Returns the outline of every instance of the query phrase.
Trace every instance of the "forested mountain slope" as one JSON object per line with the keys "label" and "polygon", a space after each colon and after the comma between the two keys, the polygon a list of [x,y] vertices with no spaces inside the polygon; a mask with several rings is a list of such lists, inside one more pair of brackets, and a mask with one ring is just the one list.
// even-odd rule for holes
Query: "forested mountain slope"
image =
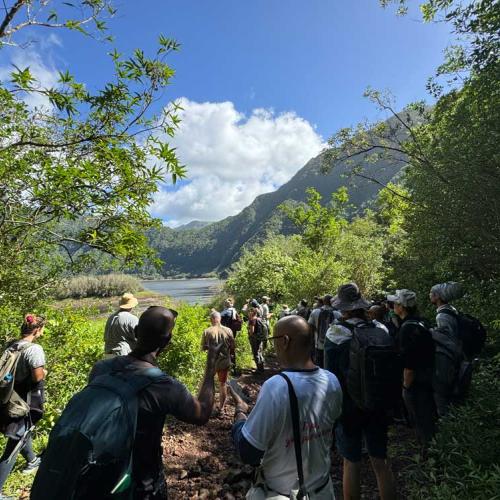
{"label": "forested mountain slope", "polygon": [[[158,251],[159,257],[165,262],[162,273],[166,276],[181,275],[200,275],[213,272],[222,273],[236,260],[244,248],[260,240],[268,233],[289,233],[295,230],[277,207],[285,201],[292,200],[300,202],[305,200],[307,187],[313,187],[322,195],[325,202],[329,201],[332,193],[344,185],[348,185],[351,202],[357,207],[361,207],[375,197],[380,188],[376,183],[361,178],[349,179],[345,177],[350,167],[335,168],[327,175],[321,173],[322,154],[312,159],[287,182],[276,191],[258,196],[253,203],[236,215],[200,228],[190,229],[184,226],[181,231],[166,227],[149,232],[151,246]],[[371,174],[384,185],[399,173],[400,164],[378,164],[369,166]]]}

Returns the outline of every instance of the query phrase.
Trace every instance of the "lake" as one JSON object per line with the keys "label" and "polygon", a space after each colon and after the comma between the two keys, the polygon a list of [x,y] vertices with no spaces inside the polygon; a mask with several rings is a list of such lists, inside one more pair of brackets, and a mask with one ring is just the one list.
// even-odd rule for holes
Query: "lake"
{"label": "lake", "polygon": [[149,280],[140,282],[145,289],[164,295],[167,295],[175,299],[184,301],[191,304],[198,303],[203,304],[208,303],[213,296],[217,294],[222,286],[223,281],[218,279],[179,279],[173,280],[166,279],[162,280]]}

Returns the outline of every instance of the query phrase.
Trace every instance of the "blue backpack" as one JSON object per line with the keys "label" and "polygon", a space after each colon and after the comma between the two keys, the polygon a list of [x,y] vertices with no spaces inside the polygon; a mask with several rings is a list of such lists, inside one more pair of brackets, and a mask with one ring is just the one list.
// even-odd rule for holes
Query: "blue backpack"
{"label": "blue backpack", "polygon": [[50,435],[47,448],[42,457],[42,461],[32,486],[30,499],[37,500],[115,499],[124,500],[133,498],[132,469],[132,459],[138,412],[138,394],[149,385],[159,379],[163,374],[159,368],[140,369],[125,369],[98,376],[92,382],[70,400]]}

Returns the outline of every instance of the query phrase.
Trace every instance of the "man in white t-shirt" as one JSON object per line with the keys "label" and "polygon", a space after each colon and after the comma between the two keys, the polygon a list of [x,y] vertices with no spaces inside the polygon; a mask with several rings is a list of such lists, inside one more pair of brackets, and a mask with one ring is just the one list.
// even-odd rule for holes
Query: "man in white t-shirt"
{"label": "man in white t-shirt", "polygon": [[[273,337],[276,353],[283,370],[292,382],[298,400],[304,480],[307,492],[325,500],[335,498],[330,477],[330,452],[332,444],[334,423],[342,411],[342,391],[335,375],[314,365],[310,357],[312,338],[308,323],[301,317],[293,315],[280,319],[276,324]],[[255,406],[247,419],[246,412],[249,408],[238,395],[231,389],[236,408],[232,434],[234,443],[243,462],[253,465],[262,464],[262,481],[256,481],[246,498],[262,498],[262,489],[276,499],[289,498],[291,492],[298,490],[298,477],[288,387],[286,381],[277,374],[263,384]]]}

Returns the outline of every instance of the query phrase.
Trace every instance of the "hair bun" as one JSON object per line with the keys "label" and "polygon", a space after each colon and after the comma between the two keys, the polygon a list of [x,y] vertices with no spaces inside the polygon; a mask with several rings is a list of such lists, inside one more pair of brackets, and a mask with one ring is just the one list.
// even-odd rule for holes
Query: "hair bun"
{"label": "hair bun", "polygon": [[29,314],[27,316],[26,314],[25,321],[26,323],[31,324],[35,322],[35,317],[33,315]]}

